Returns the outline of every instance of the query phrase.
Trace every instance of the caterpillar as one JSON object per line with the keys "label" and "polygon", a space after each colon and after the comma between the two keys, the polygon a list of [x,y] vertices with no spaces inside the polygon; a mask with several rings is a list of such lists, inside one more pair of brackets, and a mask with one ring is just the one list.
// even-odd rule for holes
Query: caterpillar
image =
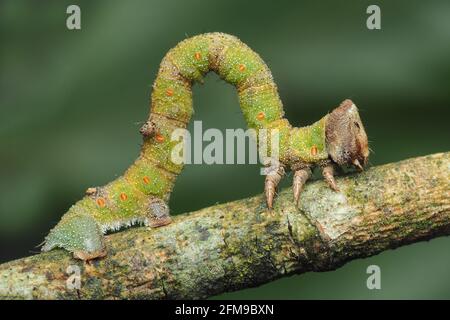
{"label": "caterpillar", "polygon": [[298,203],[303,185],[310,178],[313,167],[320,167],[325,180],[332,189],[339,190],[334,178],[334,170],[336,166],[352,165],[362,170],[366,164],[369,156],[368,140],[356,106],[351,100],[346,100],[331,112],[318,121],[306,127],[293,127],[284,116],[283,106],[270,70],[259,55],[236,37],[222,33],[208,33],[186,39],[170,50],[163,59],[153,85],[149,118],[139,131],[143,137],[143,144],[138,158],[120,177],[104,186],[87,189],[85,197],[71,206],[45,239],[42,251],[48,251],[56,247],[63,248],[73,253],[75,259],[88,260],[105,256],[104,233],[136,224],[143,224],[153,227],[161,227],[170,223],[171,219],[167,203],[177,177],[183,169],[183,164],[171,162],[170,154],[177,142],[170,139],[172,132],[179,128],[186,128],[193,114],[192,85],[201,81],[207,72],[214,71],[224,80],[236,87],[242,112],[249,128],[259,129],[277,129],[279,134],[279,161],[272,173],[266,176],[264,188],[267,208],[272,210],[277,186],[287,170],[293,170],[293,200]]}

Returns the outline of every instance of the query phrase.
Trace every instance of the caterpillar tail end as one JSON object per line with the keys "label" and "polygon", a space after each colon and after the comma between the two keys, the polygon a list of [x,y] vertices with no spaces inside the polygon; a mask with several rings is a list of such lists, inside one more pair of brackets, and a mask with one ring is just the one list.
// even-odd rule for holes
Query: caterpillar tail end
{"label": "caterpillar tail end", "polygon": [[55,248],[62,248],[72,253],[74,258],[86,261],[106,256],[106,251],[104,243],[104,237],[96,221],[90,215],[75,215],[73,216],[63,218],[50,232],[45,239],[44,245],[40,250],[44,252],[49,251]]}
{"label": "caterpillar tail end", "polygon": [[165,201],[159,198],[151,198],[149,202],[147,213],[147,217],[148,225],[153,228],[161,227],[169,224],[172,222],[172,218],[170,216],[170,211],[168,206]]}

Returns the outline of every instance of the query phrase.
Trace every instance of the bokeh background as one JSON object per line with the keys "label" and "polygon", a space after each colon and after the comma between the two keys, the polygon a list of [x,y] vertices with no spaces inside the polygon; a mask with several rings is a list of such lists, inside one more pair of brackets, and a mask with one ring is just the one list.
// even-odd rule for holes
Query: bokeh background
{"label": "bokeh background", "polygon": [[[450,107],[450,1],[247,1],[237,0],[215,1],[198,0],[180,1],[10,1],[0,1],[0,262],[36,253],[36,247],[70,205],[81,197],[87,187],[106,183],[122,173],[138,155],[141,140],[138,129],[147,116],[151,87],[161,59],[168,50],[185,37],[205,32],[220,31],[236,35],[258,52],[270,66],[280,90],[287,116],[294,124],[307,124],[320,118],[345,98],[352,98],[360,108],[373,151],[370,164],[376,165],[450,149],[449,117]],[[217,298],[450,298],[450,238],[441,238],[386,252],[371,258],[354,261],[333,272],[308,274],[286,278],[255,288],[222,295]],[[170,203],[173,213],[180,213],[261,193],[263,180],[256,165],[188,165],[178,180]],[[204,128],[246,128],[234,89],[211,74],[204,85],[195,87],[195,120],[203,120]],[[366,28],[366,9],[369,4],[379,4],[382,12],[382,30],[371,31]],[[369,291],[366,287],[366,267],[371,264],[380,265],[382,274],[382,290]],[[82,30],[72,31],[66,29],[66,9],[69,4],[78,4],[81,8]]]}

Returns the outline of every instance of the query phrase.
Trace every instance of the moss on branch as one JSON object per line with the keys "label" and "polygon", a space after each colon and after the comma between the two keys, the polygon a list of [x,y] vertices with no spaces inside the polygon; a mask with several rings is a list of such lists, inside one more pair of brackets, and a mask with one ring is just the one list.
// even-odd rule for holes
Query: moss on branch
{"label": "moss on branch", "polygon": [[[385,250],[426,239],[450,234],[450,153],[441,153],[371,168],[365,172],[337,179],[340,192],[331,191],[322,180],[307,184],[301,196],[299,209],[294,206],[290,188],[279,193],[273,212],[267,211],[263,195],[214,206],[175,217],[173,224],[159,229],[135,228],[107,236],[108,257],[87,264],[73,259],[70,254],[61,249],[13,261],[0,266],[0,298],[35,299],[191,299],[204,298],[221,293],[256,286],[284,276],[311,271],[333,270],[354,259],[373,255]],[[68,290],[66,282],[70,275],[65,272],[72,264],[81,269],[81,286],[79,290]]]}

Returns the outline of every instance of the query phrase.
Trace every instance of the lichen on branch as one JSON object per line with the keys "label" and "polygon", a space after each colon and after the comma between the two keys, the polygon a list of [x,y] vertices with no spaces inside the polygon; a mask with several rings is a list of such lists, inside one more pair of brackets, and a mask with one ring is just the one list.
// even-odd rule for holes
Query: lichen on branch
{"label": "lichen on branch", "polygon": [[[262,195],[214,206],[178,216],[171,225],[157,229],[135,228],[107,236],[108,254],[106,258],[87,263],[75,260],[65,250],[57,250],[13,261],[0,266],[0,297],[6,299],[196,299],[259,285],[287,275],[313,271],[333,270],[353,259],[370,256],[405,244],[450,234],[450,153],[440,153],[375,167],[360,174],[343,177],[337,180],[339,192],[330,190],[322,180],[307,184],[302,194],[298,209],[293,203],[291,190],[283,190],[279,195],[273,211],[268,211]],[[69,266],[79,266],[81,283],[79,289],[70,290],[67,285]]]}

